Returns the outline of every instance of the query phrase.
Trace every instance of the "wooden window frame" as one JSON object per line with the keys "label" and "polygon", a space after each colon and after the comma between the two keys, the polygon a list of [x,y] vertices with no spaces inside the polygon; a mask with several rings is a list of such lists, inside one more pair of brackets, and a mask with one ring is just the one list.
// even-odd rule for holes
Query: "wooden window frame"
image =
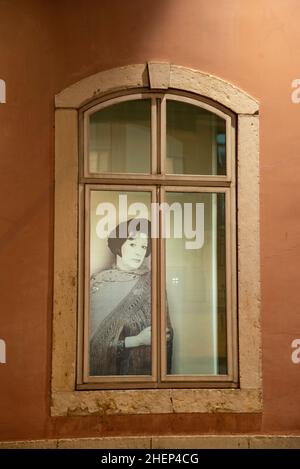
{"label": "wooden window frame", "polygon": [[[89,264],[90,250],[89,234],[90,232],[90,217],[86,216],[84,221],[85,227],[85,236],[80,238],[80,265],[82,266],[79,293],[79,298],[83,298],[78,307],[78,316],[79,332],[78,336],[77,385],[77,389],[89,389],[92,383],[94,390],[98,383],[99,389],[114,389],[130,387],[152,387],[157,380],[157,338],[156,333],[152,334],[151,344],[152,354],[152,376],[143,376],[143,379],[139,376],[122,377],[121,384],[118,376],[91,377],[88,373],[88,369],[89,319],[90,266]],[[90,191],[111,191],[142,192],[151,193],[151,202],[156,202],[156,188],[152,186],[128,185],[104,185],[100,183],[98,185],[94,184],[88,184],[81,187],[81,191],[85,193],[85,203],[81,205],[81,214],[89,214],[90,196]],[[157,299],[156,276],[157,250],[158,240],[154,238],[151,241],[151,298],[152,310],[151,314],[153,328],[156,332],[157,326]]]}
{"label": "wooden window frame", "polygon": [[[237,340],[236,295],[236,265],[235,216],[235,210],[233,188],[215,187],[198,187],[188,186],[190,187],[175,185],[177,186],[166,186],[161,189],[162,194],[161,201],[164,201],[166,192],[219,193],[224,193],[225,197],[225,208],[226,258],[226,324],[227,332],[226,336],[227,342],[227,359],[228,373],[225,375],[197,375],[193,376],[183,375],[167,375],[164,367],[162,367],[161,374],[161,378],[164,382],[162,387],[173,387],[178,386],[227,388],[225,387],[236,388],[238,384]],[[164,244],[164,240],[161,236],[160,241],[160,249],[160,294],[161,298],[160,305],[162,320],[161,327],[164,331],[166,327],[165,321],[166,315],[165,311],[166,273],[166,262]],[[166,363],[165,354],[166,347],[164,335],[162,333],[161,338],[162,363]],[[163,226],[163,214],[161,214],[161,226]]]}
{"label": "wooden window frame", "polygon": [[[55,198],[54,297],[52,371],[52,415],[63,415],[198,412],[260,412],[262,407],[261,356],[259,249],[259,221],[258,102],[227,82],[201,72],[169,64],[148,63],[129,66],[98,73],[66,89],[56,97]],[[238,309],[238,342],[237,347],[239,371],[239,380],[236,388],[226,388],[226,383],[222,383],[222,389],[215,389],[215,385],[197,388],[194,382],[191,388],[184,383],[166,389],[136,389],[132,382],[133,389],[100,390],[90,386],[88,390],[76,388],[76,366],[77,334],[81,332],[77,322],[78,267],[78,236],[82,234],[83,226],[78,224],[78,201],[83,195],[78,189],[81,182],[78,165],[82,142],[77,122],[82,119],[81,111],[97,100],[103,101],[117,93],[129,94],[137,90],[142,92],[145,88],[161,92],[181,94],[186,97],[192,95],[208,105],[213,102],[213,109],[225,107],[237,117],[237,171],[238,175],[237,198],[238,203],[237,222],[238,243],[237,247],[239,304]],[[192,184],[200,191],[209,188],[213,193],[220,184],[220,180],[214,181],[209,175],[207,180]],[[174,175],[167,175],[160,178],[163,186],[174,186],[178,181]],[[150,186],[157,183],[157,176],[142,175],[143,185]],[[191,184],[190,179],[182,176],[181,183],[186,191]],[[110,177],[105,177],[102,182],[109,185],[116,181]],[[85,180],[85,184],[93,184],[96,178],[90,177]],[[227,190],[231,182],[223,179],[222,186]],[[128,185],[135,176],[125,179]]]}
{"label": "wooden window frame", "polygon": [[[77,389],[90,389],[92,383],[94,390],[98,384],[98,389],[125,389],[134,383],[135,388],[151,387],[155,388],[180,387],[238,387],[237,352],[236,297],[235,216],[235,114],[218,106],[216,109],[213,104],[186,93],[155,93],[145,90],[141,94],[139,90],[135,93],[110,97],[95,103],[91,102],[88,106],[81,110],[79,120],[81,124],[80,134],[84,141],[79,143],[84,153],[79,155],[79,160],[84,162],[81,168],[84,174],[79,174],[80,184],[79,191],[86,195],[79,201],[80,224],[84,218],[84,234],[79,239],[80,264],[82,268],[79,272],[79,298],[84,299],[78,303],[78,326]],[[164,240],[160,238],[157,245],[157,240],[152,239],[152,376],[146,377],[137,376],[119,377],[114,376],[92,377],[88,374],[89,314],[89,279],[90,275],[89,260],[90,246],[89,223],[90,190],[119,191],[152,191],[151,202],[164,202],[165,191],[180,192],[225,193],[226,217],[226,319],[227,360],[228,372],[224,375],[167,375],[165,370],[166,354],[166,346],[163,333],[157,340],[157,325],[160,331],[165,329],[165,294],[166,284],[165,275],[166,269]],[[151,166],[149,174],[129,173],[89,173],[89,116],[100,110],[121,103],[145,99],[151,100]],[[205,110],[224,119],[226,126],[226,175],[202,175],[166,174],[165,166],[166,156],[166,104],[168,100],[190,104]],[[157,185],[140,185],[149,180]],[[107,179],[112,181],[111,185],[104,184]],[[163,224],[163,214],[160,215],[160,224]],[[125,185],[128,177],[132,185]],[[94,181],[93,185],[89,184],[90,179]],[[173,186],[168,185],[171,178]],[[160,194],[156,198],[157,190]]]}

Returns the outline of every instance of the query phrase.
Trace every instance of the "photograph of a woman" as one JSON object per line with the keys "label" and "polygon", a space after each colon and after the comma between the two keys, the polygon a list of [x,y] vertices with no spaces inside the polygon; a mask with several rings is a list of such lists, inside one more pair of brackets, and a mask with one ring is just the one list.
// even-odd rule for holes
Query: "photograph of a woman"
{"label": "photograph of a woman", "polygon": [[[151,272],[149,268],[149,257],[151,253],[151,222],[146,219],[133,219],[120,223],[110,234],[107,241],[108,247],[115,257],[115,262],[112,268],[100,271],[92,275],[90,285],[90,375],[94,376],[131,375],[151,375]],[[167,336],[168,342],[168,347],[172,347],[172,332],[170,324],[168,324]]]}

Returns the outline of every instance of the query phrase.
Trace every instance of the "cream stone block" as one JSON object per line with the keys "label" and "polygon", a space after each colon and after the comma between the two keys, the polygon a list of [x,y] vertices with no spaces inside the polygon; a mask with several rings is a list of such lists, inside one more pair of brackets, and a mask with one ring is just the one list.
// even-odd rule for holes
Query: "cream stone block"
{"label": "cream stone block", "polygon": [[238,123],[238,217],[237,221],[238,231],[239,311],[240,349],[240,382],[242,388],[254,388],[261,387],[261,334],[260,311],[260,258],[259,207],[259,149],[258,116],[238,116]]}
{"label": "cream stone block", "polygon": [[52,412],[52,416],[73,415],[103,415],[126,414],[140,414],[163,413],[173,413],[171,398],[170,400],[170,390],[114,390],[108,391],[97,391],[63,392],[53,393],[52,398],[53,403]]}
{"label": "cream stone block", "polygon": [[198,94],[214,100],[239,114],[253,114],[258,112],[258,103],[255,99],[243,92],[233,85],[214,76],[195,70],[174,65],[171,65],[170,84],[170,88],[180,89]]}
{"label": "cream stone block", "polygon": [[202,435],[200,436],[183,436],[157,437],[153,437],[152,446],[153,449],[248,449],[248,438],[245,436],[221,436]]}
{"label": "cream stone block", "polygon": [[77,215],[78,206],[77,201],[78,165],[77,136],[77,112],[73,110],[58,110],[55,114],[55,123],[56,127],[55,144],[56,161],[55,166],[55,215],[54,238],[54,294],[53,317],[53,345],[52,382],[53,390],[74,390],[75,378],[76,336],[77,292]]}
{"label": "cream stone block", "polygon": [[277,436],[273,436],[256,436],[249,439],[250,449],[300,449],[300,436],[293,436],[287,435]]}
{"label": "cream stone block", "polygon": [[58,440],[58,448],[61,449],[147,449],[151,448],[151,437],[119,437],[107,438],[103,438],[93,438],[71,439],[66,439]]}
{"label": "cream stone block", "polygon": [[56,94],[55,103],[56,108],[79,108],[89,101],[107,93],[134,88],[148,87],[149,85],[148,73],[146,64],[135,64],[104,71],[97,73],[78,82],[70,86],[57,95]]}
{"label": "cream stone block", "polygon": [[262,408],[261,401],[261,393],[256,390],[226,389],[191,389],[187,390],[183,389],[173,389],[171,392],[173,408],[175,413],[220,413],[245,412],[256,413],[261,412]]}
{"label": "cream stone block", "polygon": [[46,439],[44,440],[32,440],[16,441],[12,441],[0,442],[0,449],[56,449],[58,444],[56,439]]}
{"label": "cream stone block", "polygon": [[154,63],[149,62],[148,65],[149,78],[150,88],[155,89],[165,89],[169,88],[170,80],[170,64],[168,63]]}

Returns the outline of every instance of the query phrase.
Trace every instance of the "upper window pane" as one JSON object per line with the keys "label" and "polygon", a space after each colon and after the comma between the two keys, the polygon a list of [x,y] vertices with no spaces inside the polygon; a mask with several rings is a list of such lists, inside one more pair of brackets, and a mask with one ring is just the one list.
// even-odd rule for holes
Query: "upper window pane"
{"label": "upper window pane", "polygon": [[226,120],[200,107],[179,101],[167,100],[167,151],[166,172],[169,174],[213,175],[226,175]]}
{"label": "upper window pane", "polygon": [[149,173],[151,166],[151,99],[145,99],[143,100],[134,100],[118,103],[100,110],[91,115],[89,119],[89,173]]}

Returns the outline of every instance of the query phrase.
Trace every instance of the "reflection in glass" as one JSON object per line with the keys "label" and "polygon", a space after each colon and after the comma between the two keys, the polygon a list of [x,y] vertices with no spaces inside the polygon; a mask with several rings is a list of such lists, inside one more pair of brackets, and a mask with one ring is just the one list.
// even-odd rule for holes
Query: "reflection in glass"
{"label": "reflection in glass", "polygon": [[[174,332],[171,374],[182,375],[215,375],[227,373],[226,312],[226,273],[225,250],[225,193],[186,193],[166,192],[166,201],[171,209],[171,223],[170,237],[166,239],[166,282],[169,313]],[[180,237],[180,226],[183,235]],[[186,243],[192,240],[192,244]]]}
{"label": "reflection in glass", "polygon": [[171,100],[167,100],[167,149],[166,172],[170,174],[219,175],[226,175],[226,120],[202,108],[187,103]]}
{"label": "reflection in glass", "polygon": [[89,171],[92,173],[150,173],[151,135],[151,99],[145,99],[143,100],[135,100],[119,103],[102,109],[90,115],[89,122]]}

